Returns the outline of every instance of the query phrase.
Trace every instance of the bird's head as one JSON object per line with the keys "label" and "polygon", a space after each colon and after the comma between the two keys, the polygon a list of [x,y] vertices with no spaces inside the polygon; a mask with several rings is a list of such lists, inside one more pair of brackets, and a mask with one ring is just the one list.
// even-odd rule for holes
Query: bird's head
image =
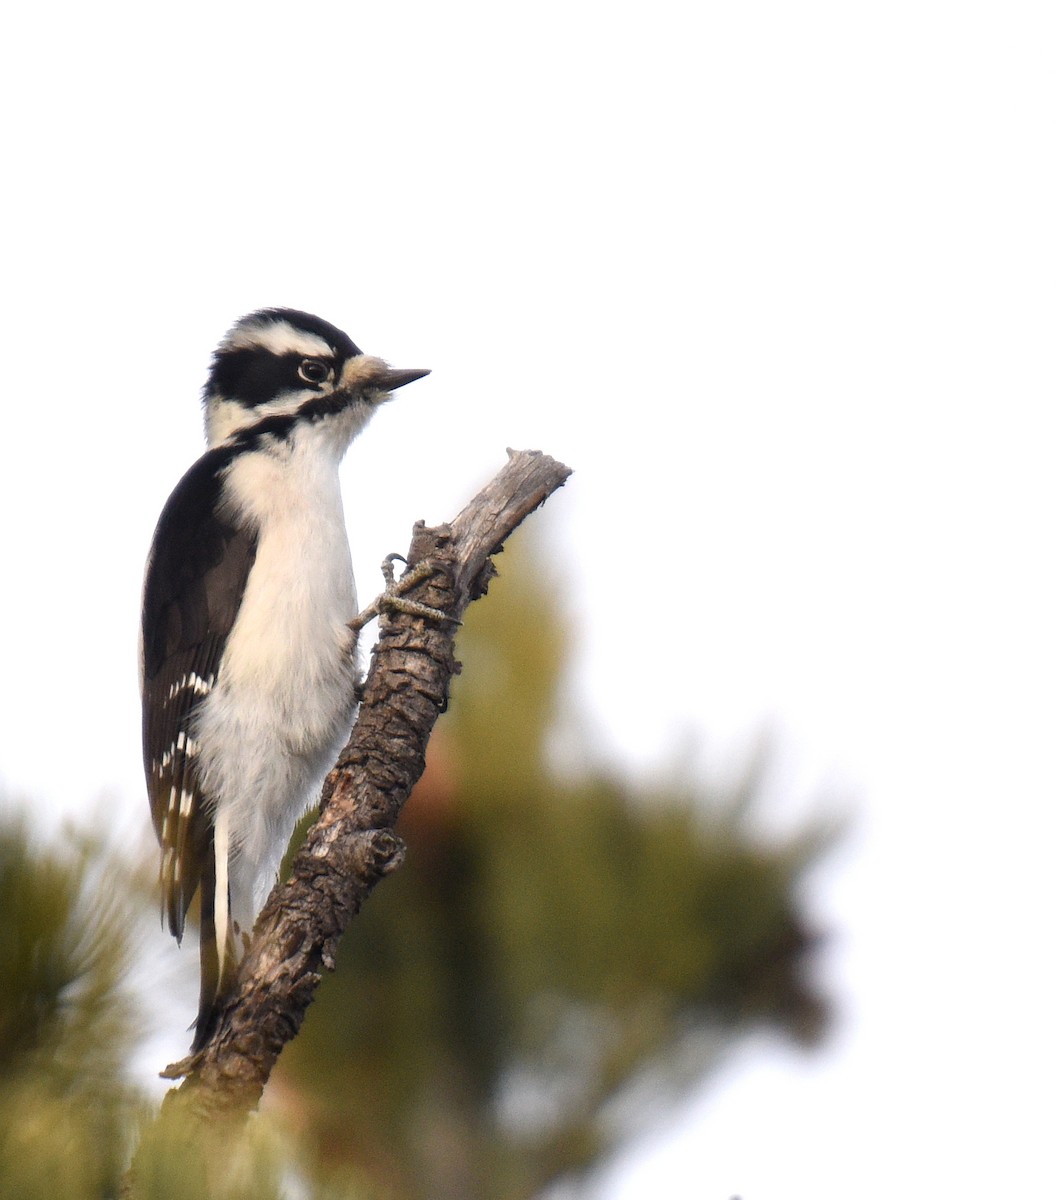
{"label": "bird's head", "polygon": [[393,390],[430,373],[425,369],[395,370],[378,358],[364,355],[344,332],[316,316],[296,310],[275,308],[257,311],[237,321],[217,348],[203,394],[207,440],[212,447],[268,417],[302,416],[310,421],[345,412],[358,416],[352,435],[366,422],[375,407],[389,398]]}

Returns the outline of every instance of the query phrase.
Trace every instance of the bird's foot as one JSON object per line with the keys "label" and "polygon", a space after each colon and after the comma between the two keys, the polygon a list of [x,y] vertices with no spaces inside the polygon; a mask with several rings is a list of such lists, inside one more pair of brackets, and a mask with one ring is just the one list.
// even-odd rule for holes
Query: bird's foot
{"label": "bird's foot", "polygon": [[404,593],[436,572],[434,568],[424,561],[403,574],[397,582],[394,576],[394,561],[406,562],[402,555],[394,553],[386,556],[381,567],[385,582],[385,590],[349,623],[349,628],[358,634],[364,626],[383,612],[398,612],[429,620],[461,622],[440,610],[406,598]]}

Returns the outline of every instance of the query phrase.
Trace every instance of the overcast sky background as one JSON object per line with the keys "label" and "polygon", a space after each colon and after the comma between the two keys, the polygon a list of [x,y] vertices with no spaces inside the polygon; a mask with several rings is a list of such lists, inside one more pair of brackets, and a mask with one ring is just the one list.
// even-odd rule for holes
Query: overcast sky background
{"label": "overcast sky background", "polygon": [[212,347],[236,316],[266,304],[305,307],[343,327],[367,352],[434,372],[381,412],[345,462],[346,498],[361,594],[374,593],[381,556],[405,546],[411,522],[449,518],[515,447],[546,449],[577,472],[543,514],[577,637],[571,696],[602,757],[643,777],[677,755],[720,773],[765,732],[778,749],[766,820],[783,829],[821,808],[849,816],[850,834],[816,878],[808,902],[832,937],[822,965],[840,1008],[830,1045],[812,1058],[763,1042],[727,1068],[719,1086],[655,1123],[602,1177],[602,1200],[1035,1196],[1050,1190],[1052,725],[1052,328],[1055,269],[1051,7],[1040,3],[563,3],[521,7],[476,3],[18,6],[0,48],[5,173],[0,327],[4,350],[0,775],[9,797],[31,797],[50,813],[90,812],[101,795],[131,831],[144,828],[134,644],[142,564],[163,499],[202,446],[198,395]]}

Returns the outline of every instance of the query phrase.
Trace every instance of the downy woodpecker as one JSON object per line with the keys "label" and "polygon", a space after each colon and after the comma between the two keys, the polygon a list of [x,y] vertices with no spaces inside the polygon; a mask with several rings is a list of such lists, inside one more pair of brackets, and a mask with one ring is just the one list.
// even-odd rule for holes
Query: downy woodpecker
{"label": "downy woodpecker", "polygon": [[365,356],[342,331],[316,317],[295,310],[267,309],[240,319],[217,348],[203,396],[208,449],[178,484],[160,515],[146,569],[141,632],[144,761],[153,821],[160,842],[163,918],[179,941],[193,896],[201,886],[201,995],[193,1049],[206,1042],[294,829],[349,734],[354,715],[356,598],[337,469],[350,443],[392,391],[429,373],[425,370],[393,370],[379,359]]}

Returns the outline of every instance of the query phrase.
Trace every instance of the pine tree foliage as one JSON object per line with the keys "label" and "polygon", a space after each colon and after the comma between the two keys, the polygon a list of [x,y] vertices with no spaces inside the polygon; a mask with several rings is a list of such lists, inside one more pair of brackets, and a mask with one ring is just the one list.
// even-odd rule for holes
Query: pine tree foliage
{"label": "pine tree foliage", "polygon": [[320,1178],[350,1171],[379,1195],[407,1198],[527,1198],[597,1162],[648,1098],[697,1081],[749,1031],[766,1025],[807,1044],[824,1026],[825,1006],[814,978],[813,936],[801,911],[801,879],[821,845],[812,832],[775,846],[751,829],[752,774],[727,796],[699,795],[666,784],[645,795],[584,759],[571,780],[552,769],[546,750],[558,712],[567,638],[553,605],[557,590],[522,536],[486,601],[473,609],[457,644],[465,667],[431,745],[428,769],[400,820],[409,860],[374,896],[344,938],[336,976],[326,982],[279,1074],[285,1106],[300,1124]]}
{"label": "pine tree foliage", "polygon": [[251,1122],[248,1128],[203,1130],[197,1122],[154,1123],[149,1104],[127,1078],[128,1063],[141,1031],[130,981],[145,925],[158,929],[156,899],[144,889],[133,864],[97,841],[69,832],[53,843],[41,844],[8,804],[0,806],[0,1197],[4,1200],[109,1200],[120,1196],[133,1147],[144,1138],[137,1160],[135,1200],[280,1200],[281,1180],[289,1155],[266,1120]]}
{"label": "pine tree foliage", "polygon": [[128,912],[122,902],[121,869],[98,845],[69,835],[61,849],[38,847],[23,822],[10,818],[0,824],[0,1193],[7,1200],[85,1200],[115,1194],[129,1141],[136,1100],[121,1075],[134,1030],[132,1009],[120,983],[129,966]]}

